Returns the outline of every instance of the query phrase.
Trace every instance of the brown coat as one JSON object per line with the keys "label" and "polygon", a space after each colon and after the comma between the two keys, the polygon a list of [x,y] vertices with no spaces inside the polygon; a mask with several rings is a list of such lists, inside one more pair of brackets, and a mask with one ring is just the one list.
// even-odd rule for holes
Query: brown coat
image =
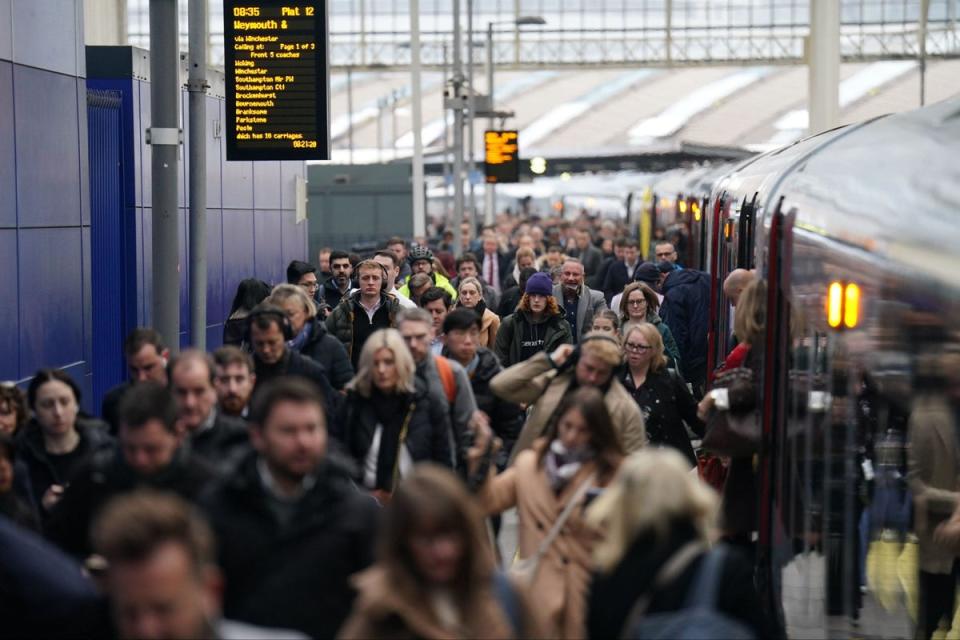
{"label": "brown coat", "polygon": [[[504,400],[520,404],[534,404],[514,448],[513,456],[530,447],[537,438],[543,436],[551,418],[568,390],[575,374],[573,366],[559,373],[552,366],[545,353],[540,353],[531,358],[507,368],[492,379],[490,385],[493,392]],[[629,454],[646,445],[646,434],[642,415],[637,404],[618,380],[614,377],[605,395],[605,402],[625,451]]]}
{"label": "brown coat", "polygon": [[[583,520],[583,508],[575,508],[566,524],[552,544],[541,562],[531,590],[550,637],[581,638],[585,636],[586,603],[592,567],[592,549],[600,534]],[[543,445],[542,440],[536,449],[521,451],[513,465],[497,476],[488,478],[478,493],[478,498],[486,514],[496,514],[515,506],[519,516],[518,539],[520,559],[533,556],[573,493],[597,469],[593,462],[583,466],[559,495],[555,494],[540,463],[538,452]]]}
{"label": "brown coat", "polygon": [[929,395],[919,397],[915,403],[908,424],[910,451],[908,463],[908,482],[914,497],[915,528],[919,544],[919,559],[920,569],[930,573],[949,574],[955,557],[954,551],[933,541],[934,528],[950,516],[957,507],[960,496],[960,461],[958,457],[954,414],[947,400],[938,396]]}
{"label": "brown coat", "polygon": [[496,341],[496,336],[501,322],[500,317],[489,309],[485,309],[481,319],[481,329],[479,338],[481,346],[485,347],[492,350]]}
{"label": "brown coat", "polygon": [[[338,637],[344,640],[412,639],[417,638],[451,640],[466,638],[512,639],[517,637],[492,588],[481,592],[466,608],[470,616],[464,623],[465,628],[455,632],[443,627],[429,605],[423,601],[423,595],[392,585],[384,568],[376,566],[352,578],[358,593],[351,615],[341,628]],[[523,637],[542,637],[542,629],[522,588],[515,587],[523,614]]]}

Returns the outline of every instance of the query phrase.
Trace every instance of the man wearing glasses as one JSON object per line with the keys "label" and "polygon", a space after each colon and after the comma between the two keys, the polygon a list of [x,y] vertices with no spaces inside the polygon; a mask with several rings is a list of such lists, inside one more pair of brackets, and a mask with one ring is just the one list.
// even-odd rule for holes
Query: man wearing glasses
{"label": "man wearing glasses", "polygon": [[319,281],[317,275],[317,269],[312,264],[298,260],[294,260],[288,265],[286,273],[288,284],[296,285],[302,287],[312,299],[315,299],[319,286]]}
{"label": "man wearing glasses", "polygon": [[655,245],[655,254],[656,262],[668,262],[672,265],[674,270],[678,270],[682,269],[682,266],[678,264],[678,254],[673,243],[669,242],[660,242]]}

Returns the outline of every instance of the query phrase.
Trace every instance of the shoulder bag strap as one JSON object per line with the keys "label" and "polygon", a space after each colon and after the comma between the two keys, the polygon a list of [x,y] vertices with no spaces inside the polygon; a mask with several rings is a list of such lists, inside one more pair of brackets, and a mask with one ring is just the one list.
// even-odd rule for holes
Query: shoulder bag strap
{"label": "shoulder bag strap", "polygon": [[538,563],[545,555],[563,527],[571,515],[574,509],[586,494],[594,483],[597,474],[594,472],[580,484],[576,491],[571,497],[556,521],[544,539],[541,543],[533,557],[533,562]]}
{"label": "shoulder bag strap", "polygon": [[675,580],[690,563],[706,550],[706,545],[701,541],[697,540],[687,544],[674,553],[661,568],[651,585],[637,600],[627,616],[621,629],[620,638],[628,638],[630,631],[644,615],[650,604],[656,591]]}

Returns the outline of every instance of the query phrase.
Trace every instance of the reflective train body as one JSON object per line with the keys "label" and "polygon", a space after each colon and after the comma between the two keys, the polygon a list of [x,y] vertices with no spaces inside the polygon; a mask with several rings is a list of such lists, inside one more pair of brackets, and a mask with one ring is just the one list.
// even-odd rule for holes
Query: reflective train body
{"label": "reflective train body", "polygon": [[[931,465],[958,463],[956,434],[930,434],[918,407],[959,397],[960,372],[949,364],[960,349],[960,204],[960,101],[948,101],[915,112],[888,116],[824,133],[744,162],[718,179],[704,205],[704,267],[712,276],[710,364],[716,367],[731,349],[729,308],[721,284],[733,267],[754,268],[768,283],[766,337],[759,370],[763,447],[755,462],[758,483],[757,576],[768,606],[784,618],[790,637],[912,637],[917,618],[927,605],[917,572],[935,550],[925,535],[952,511],[958,487],[929,494]],[[919,453],[918,442],[940,442],[934,457]]]}

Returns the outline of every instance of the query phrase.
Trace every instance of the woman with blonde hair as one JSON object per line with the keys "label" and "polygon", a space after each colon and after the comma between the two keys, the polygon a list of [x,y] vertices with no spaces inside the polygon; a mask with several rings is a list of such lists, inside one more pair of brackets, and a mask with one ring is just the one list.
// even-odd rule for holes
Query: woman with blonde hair
{"label": "woman with blonde hair", "polygon": [[415,363],[399,332],[394,329],[382,329],[373,333],[365,342],[358,361],[358,372],[346,387],[347,395],[336,423],[339,431],[336,435],[362,470],[362,484],[382,502],[388,501],[399,480],[411,472],[416,462],[431,461],[450,466],[452,461],[442,407],[429,401],[426,390],[417,387]]}
{"label": "woman with blonde hair", "polygon": [[691,466],[696,466],[697,462],[684,422],[702,439],[706,427],[697,414],[697,403],[685,383],[676,372],[668,369],[661,335],[655,326],[646,322],[628,324],[624,327],[622,341],[626,365],[622,371],[620,381],[633,398],[643,414],[647,435],[651,445],[672,447],[685,455]]}
{"label": "woman with blonde hair", "polygon": [[288,343],[289,347],[323,365],[331,385],[341,391],[354,375],[352,364],[342,343],[328,333],[324,320],[318,317],[316,303],[300,286],[289,284],[280,284],[273,289],[267,301],[283,310],[289,319],[294,336]]}
{"label": "woman with blonde hair", "polygon": [[646,284],[642,282],[635,282],[625,286],[620,302],[619,308],[621,324],[647,322],[655,326],[661,336],[667,358],[667,363],[670,368],[680,372],[680,354],[670,328],[663,322],[658,313],[660,303],[656,293]]}
{"label": "woman with blonde hair", "polygon": [[481,317],[481,329],[479,337],[480,345],[487,348],[492,348],[495,343],[501,322],[500,317],[488,308],[487,308],[483,298],[483,288],[481,282],[476,277],[466,277],[460,283],[458,289],[459,295],[456,306],[471,309]]}
{"label": "woman with blonde hair", "polygon": [[536,273],[527,280],[524,292],[516,312],[506,317],[501,324],[495,343],[494,351],[504,368],[508,367],[527,360],[540,352],[550,353],[562,344],[568,344],[573,342],[571,329],[553,294],[553,283],[549,275],[542,273]]}
{"label": "woman with blonde hair", "polygon": [[[590,526],[604,531],[605,535],[594,547],[595,572],[589,594],[588,635],[592,638],[629,637],[634,624],[643,620],[634,609],[642,597],[647,604],[643,616],[683,610],[716,534],[717,499],[714,492],[689,471],[689,466],[683,456],[669,449],[646,449],[634,453],[624,462],[614,482],[589,508],[585,519]],[[753,568],[749,558],[739,550],[724,548],[721,558],[715,610],[760,638],[782,637],[765,614],[753,582]]]}
{"label": "woman with blonde hair", "polygon": [[525,591],[497,572],[481,514],[460,480],[451,471],[429,464],[422,464],[400,485],[386,509],[380,533],[376,564],[353,579],[358,593],[352,613],[339,632],[342,639],[417,638],[514,638],[543,636]]}
{"label": "woman with blonde hair", "polygon": [[[542,438],[538,438],[532,447],[519,452],[513,464],[500,474],[487,476],[478,491],[477,497],[485,513],[491,516],[516,506],[519,520],[518,538],[520,559],[537,559],[535,568],[531,568],[530,585],[551,637],[579,638],[584,636],[586,612],[585,605],[594,545],[601,535],[601,530],[587,524],[583,518],[585,504],[612,481],[624,457],[624,449],[601,391],[591,387],[582,387],[565,396],[555,413],[555,418]],[[479,433],[477,443],[468,453],[468,470],[474,475],[486,446],[486,434]]]}

